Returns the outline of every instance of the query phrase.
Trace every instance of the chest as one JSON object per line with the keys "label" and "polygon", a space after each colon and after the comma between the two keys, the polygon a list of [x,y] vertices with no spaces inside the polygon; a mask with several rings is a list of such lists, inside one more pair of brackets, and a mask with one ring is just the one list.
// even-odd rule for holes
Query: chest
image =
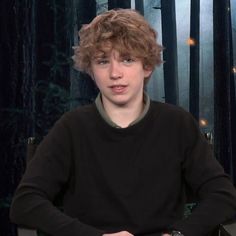
{"label": "chest", "polygon": [[162,189],[180,185],[182,176],[181,171],[181,154],[177,147],[177,143],[169,143],[168,140],[163,139],[159,139],[159,135],[149,135],[145,136],[130,135],[126,135],[115,137],[107,137],[100,139],[94,137],[85,137],[82,142],[77,145],[74,153],[75,169],[75,182],[81,191],[91,192],[95,194],[101,195],[105,192],[109,191],[117,195],[123,195],[127,196],[131,194],[137,193],[137,191],[149,191],[150,188]]}

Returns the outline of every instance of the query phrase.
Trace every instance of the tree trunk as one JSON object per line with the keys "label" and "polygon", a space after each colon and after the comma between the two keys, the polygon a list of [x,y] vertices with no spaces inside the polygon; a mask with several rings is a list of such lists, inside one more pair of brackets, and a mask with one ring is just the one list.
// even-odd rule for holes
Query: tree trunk
{"label": "tree trunk", "polygon": [[35,132],[37,137],[44,137],[52,126],[66,110],[68,110],[70,82],[70,63],[69,59],[71,56],[71,42],[67,39],[72,37],[73,31],[71,33],[71,23],[68,19],[67,14],[71,11],[68,7],[68,2],[63,0],[49,0],[45,1],[36,1],[37,5],[36,7],[37,11],[36,38],[37,38],[36,51],[37,65],[36,84],[34,89],[35,93],[35,100],[36,106],[35,110],[36,114],[36,125]]}
{"label": "tree trunk", "polygon": [[163,53],[164,65],[163,64],[164,70],[164,82],[165,98],[165,102],[173,104],[178,104],[178,80],[177,45],[176,25],[175,4],[175,0],[161,0],[161,8],[162,30],[162,39],[163,45],[165,49]]}
{"label": "tree trunk", "polygon": [[111,10],[109,9],[122,8],[131,8],[131,1],[129,0],[124,0],[126,1],[122,0],[108,0],[108,9]]}
{"label": "tree trunk", "polygon": [[0,118],[1,132],[1,147],[5,147],[0,150],[1,163],[4,163],[0,167],[0,184],[1,188],[0,195],[0,220],[2,224],[0,235],[11,236],[16,235],[15,229],[9,221],[9,207],[12,195],[25,169],[26,147],[27,138],[30,136],[44,136],[48,130],[67,108],[68,93],[70,72],[69,67],[69,58],[71,55],[71,41],[67,40],[73,35],[73,31],[68,27],[71,23],[67,11],[70,11],[70,1],[61,1],[49,0],[45,1],[25,0],[20,1],[10,0],[12,1],[5,0],[0,2],[1,32],[0,62],[1,80],[0,90],[1,114]]}
{"label": "tree trunk", "polygon": [[34,128],[34,116],[32,112],[34,104],[34,99],[32,87],[34,85],[36,68],[35,67],[36,61],[32,52],[35,47],[35,36],[34,32],[35,26],[35,1],[22,0],[19,4],[19,1],[9,1],[5,0],[0,2],[0,29],[1,33],[0,62],[1,83],[0,86],[0,126],[1,134],[0,141],[1,145],[0,152],[1,163],[0,168],[0,184],[1,188],[0,195],[0,209],[1,235],[10,236],[16,235],[16,230],[14,225],[10,223],[9,217],[9,208],[12,196],[25,168],[25,156],[26,150],[25,145],[26,137],[32,133]]}
{"label": "tree trunk", "polygon": [[[234,76],[232,72],[231,74],[230,88],[230,92],[231,110],[230,108],[231,116],[231,133],[232,151],[232,167],[233,177],[233,181],[236,187],[236,168],[235,170],[236,164],[236,100],[235,89],[235,85]],[[231,40],[231,44],[232,46],[232,42]],[[231,53],[233,51],[232,49]]]}
{"label": "tree trunk", "polygon": [[[73,100],[71,104],[71,108],[78,106],[85,105],[93,102],[97,96],[98,92],[97,88],[90,76],[86,74],[78,72],[79,73],[73,73],[73,75],[71,79],[71,96]],[[87,24],[91,22],[92,20],[96,15],[96,1],[94,0],[77,0],[77,32],[81,28],[83,24]]]}
{"label": "tree trunk", "polygon": [[231,12],[229,12],[229,29],[230,51],[230,102],[231,122],[231,132],[232,152],[232,169],[233,181],[236,187],[236,168],[235,170],[236,164],[236,100],[235,87],[235,83],[233,69],[232,69],[234,65],[233,51],[233,42],[232,27]]}
{"label": "tree trunk", "polygon": [[233,161],[232,150],[232,128],[231,97],[232,91],[230,87],[230,82],[232,77],[231,73],[232,63],[231,53],[232,47],[231,49],[232,44],[230,43],[231,31],[230,4],[230,0],[219,0],[213,2],[213,10],[214,32],[214,100],[214,135],[215,133],[214,142],[214,148],[216,156],[223,166],[226,172],[233,178],[233,170],[232,165]]}
{"label": "tree trunk", "polygon": [[135,0],[135,8],[140,14],[144,15],[144,0]]}
{"label": "tree trunk", "polygon": [[92,20],[96,15],[96,0],[77,0],[77,24],[78,30],[80,29],[83,24],[87,24],[91,22]]}
{"label": "tree trunk", "polygon": [[191,0],[191,6],[190,27],[190,37],[193,41],[193,45],[190,45],[190,85],[189,106],[189,110],[196,119],[197,120],[199,120],[199,53],[200,39],[199,35],[200,27],[200,0]]}

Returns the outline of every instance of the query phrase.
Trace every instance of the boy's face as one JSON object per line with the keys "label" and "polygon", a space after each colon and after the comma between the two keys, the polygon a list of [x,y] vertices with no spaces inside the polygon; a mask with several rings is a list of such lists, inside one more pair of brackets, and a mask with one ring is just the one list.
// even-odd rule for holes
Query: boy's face
{"label": "boy's face", "polygon": [[144,78],[150,76],[152,70],[147,70],[143,68],[143,65],[141,60],[132,57],[132,55],[121,55],[117,50],[113,49],[108,53],[97,53],[91,63],[91,74],[97,85],[101,93],[103,102],[114,107],[115,106],[126,106],[130,107],[140,101],[143,97]]}

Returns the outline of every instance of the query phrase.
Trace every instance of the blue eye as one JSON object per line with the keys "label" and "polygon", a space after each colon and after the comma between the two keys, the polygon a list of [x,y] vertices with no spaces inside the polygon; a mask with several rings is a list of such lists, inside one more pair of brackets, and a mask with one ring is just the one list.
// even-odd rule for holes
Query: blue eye
{"label": "blue eye", "polygon": [[134,62],[134,59],[130,58],[123,58],[123,60],[122,61],[127,64],[132,64],[130,63]]}
{"label": "blue eye", "polygon": [[109,63],[109,60],[107,59],[100,59],[96,60],[96,63],[99,65],[104,65]]}

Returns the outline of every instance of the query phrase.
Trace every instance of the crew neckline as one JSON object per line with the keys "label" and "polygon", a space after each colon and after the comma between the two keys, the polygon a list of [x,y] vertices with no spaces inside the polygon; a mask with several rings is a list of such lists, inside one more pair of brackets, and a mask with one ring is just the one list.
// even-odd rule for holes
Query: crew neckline
{"label": "crew neckline", "polygon": [[101,93],[99,93],[95,101],[95,105],[99,113],[104,120],[107,124],[114,128],[121,129],[125,129],[134,125],[140,122],[146,115],[150,107],[150,99],[147,93],[144,92],[143,100],[144,106],[143,110],[139,116],[138,118],[137,118],[133,121],[126,127],[124,127],[124,128],[118,125],[110,119],[110,118],[106,112],[102,103]]}

